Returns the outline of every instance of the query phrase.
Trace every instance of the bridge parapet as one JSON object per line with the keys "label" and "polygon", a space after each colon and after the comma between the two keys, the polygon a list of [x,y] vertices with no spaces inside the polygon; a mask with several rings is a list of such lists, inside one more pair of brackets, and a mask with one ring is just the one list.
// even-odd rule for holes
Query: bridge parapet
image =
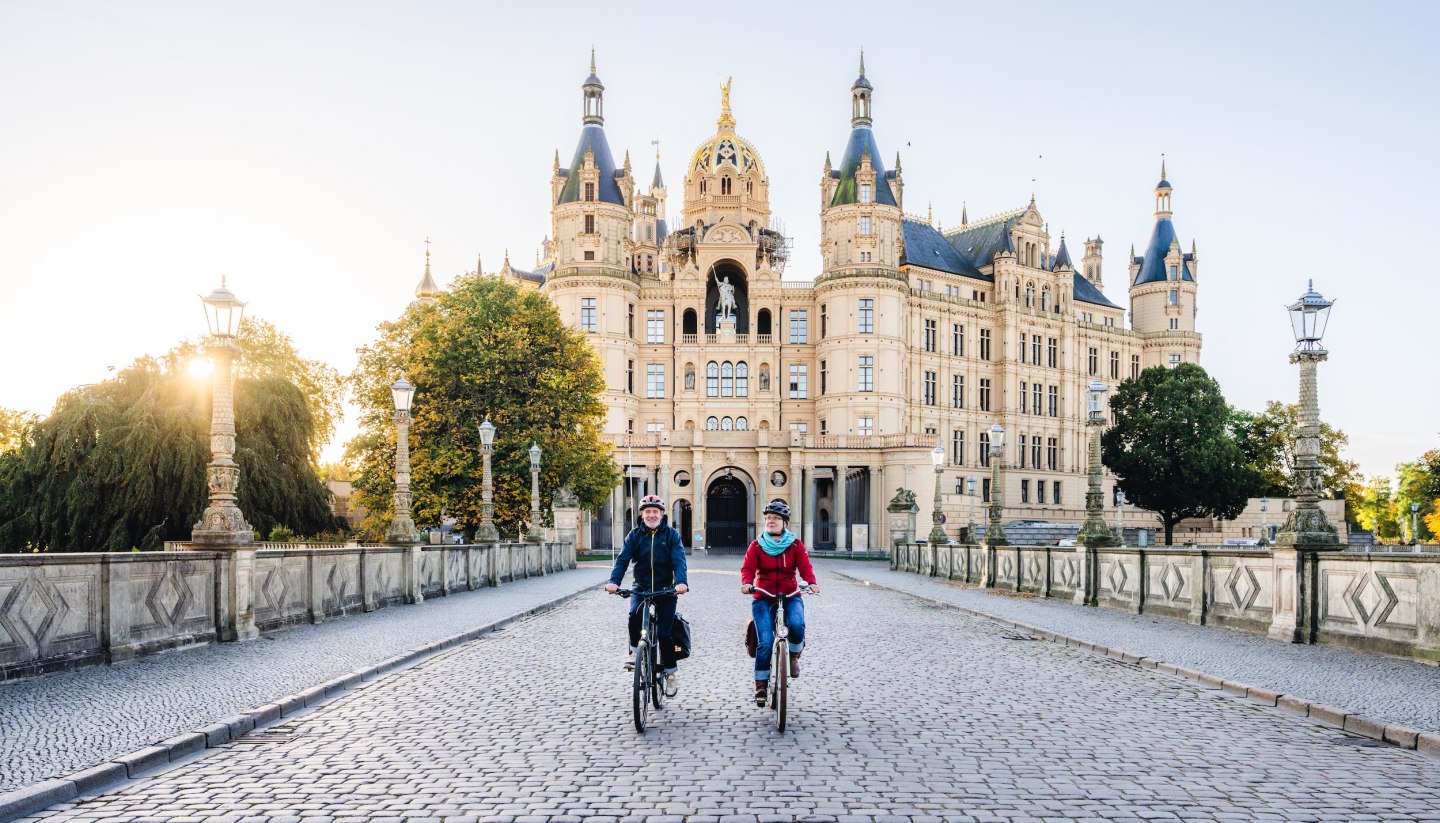
{"label": "bridge parapet", "polygon": [[95,664],[115,662],[163,651],[221,641],[246,640],[285,626],[312,623],[424,600],[575,568],[574,543],[497,543],[480,545],[380,546],[305,544],[266,545],[236,550],[0,555],[0,681]]}
{"label": "bridge parapet", "polygon": [[897,543],[890,566],[894,569],[1018,593],[1068,600],[1080,604],[1167,616],[1202,625],[1224,626],[1268,635],[1284,642],[1321,643],[1440,662],[1440,554],[1256,548],[1212,549],[1178,547],[1114,548]]}

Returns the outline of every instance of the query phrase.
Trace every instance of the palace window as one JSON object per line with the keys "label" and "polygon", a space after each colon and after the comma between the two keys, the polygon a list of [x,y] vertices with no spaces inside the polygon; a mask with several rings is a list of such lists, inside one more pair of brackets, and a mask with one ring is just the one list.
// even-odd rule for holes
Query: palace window
{"label": "palace window", "polygon": [[595,184],[592,182],[586,182],[584,185],[584,200],[588,202],[593,202],[595,199]]}
{"label": "palace window", "polygon": [[584,234],[595,234],[595,216],[592,214],[588,214],[584,216]]}
{"label": "palace window", "polygon": [[730,177],[722,177],[721,182],[721,195],[728,195],[732,193],[732,182]]}
{"label": "palace window", "polygon": [[595,333],[597,330],[596,313],[597,303],[597,298],[581,298],[580,324],[583,330],[590,333]]}
{"label": "palace window", "polygon": [[748,366],[746,362],[742,361],[736,364],[735,379],[735,396],[740,397],[748,397]]}
{"label": "palace window", "polygon": [[635,340],[635,330],[636,308],[634,304],[627,304],[627,336]]}
{"label": "palace window", "polygon": [[626,373],[626,389],[627,393],[634,393],[634,360],[627,360]]}
{"label": "palace window", "polygon": [[952,324],[952,355],[959,356],[964,356],[964,326],[961,324]]}
{"label": "palace window", "polygon": [[1062,503],[1061,492],[1061,481],[1057,480],[1052,482],[1052,501],[1055,505],[1059,505]]}
{"label": "palace window", "polygon": [[873,392],[874,372],[874,357],[870,355],[859,356],[858,367],[858,391],[863,392]]}
{"label": "palace window", "polygon": [[[981,467],[989,467],[991,458],[990,451],[990,436],[988,431],[983,431],[979,434],[978,443],[978,449],[979,463]],[[988,502],[989,493],[988,478],[985,482],[985,498]]]}
{"label": "palace window", "polygon": [[719,378],[720,372],[718,363],[714,361],[710,361],[706,367],[706,391],[707,397],[719,397]]}
{"label": "palace window", "polygon": [[820,307],[820,315],[819,313],[820,324],[819,335],[821,339],[825,338],[827,331],[827,306],[823,304]]}
{"label": "palace window", "polygon": [[1017,356],[1020,363],[1026,363],[1027,347],[1027,343],[1028,335],[1023,332],[1019,334],[1019,344],[1017,350]]}
{"label": "palace window", "polygon": [[986,503],[990,502],[991,492],[990,479],[985,477],[982,481],[982,502]]}
{"label": "palace window", "polygon": [[719,426],[719,422],[718,418],[714,416],[709,416],[705,425],[707,430],[718,430]]}
{"label": "palace window", "polygon": [[803,310],[791,310],[790,315],[789,343],[794,344],[804,344],[808,342],[808,312]]}
{"label": "palace window", "polygon": [[1022,479],[1020,487],[1020,503],[1030,503],[1030,479]]}
{"label": "palace window", "polygon": [[1087,363],[1087,374],[1093,377],[1098,375],[1098,349],[1093,347],[1088,348]]}
{"label": "palace window", "polygon": [[1168,294],[1168,305],[1178,305],[1178,290],[1170,290]]}
{"label": "palace window", "polygon": [[1036,483],[1037,504],[1042,505],[1046,503],[1046,495],[1045,493],[1046,485],[1044,480],[1037,480]]}
{"label": "palace window", "polygon": [[952,430],[951,461],[952,465],[960,466],[964,465],[965,453],[965,432],[962,430]]}
{"label": "palace window", "polygon": [[646,433],[661,433],[664,429],[664,424],[660,422],[646,422]]}
{"label": "palace window", "polygon": [[819,363],[819,394],[824,396],[827,392],[828,386],[828,365],[827,361],[822,359]]}
{"label": "palace window", "polygon": [[964,375],[952,375],[952,408],[964,408]]}
{"label": "palace window", "polygon": [[808,366],[804,364],[789,364],[789,399],[806,399],[808,395]]}
{"label": "palace window", "polygon": [[[1047,441],[1046,462],[1047,468],[1053,471],[1057,470],[1058,462],[1058,438],[1054,437],[1048,437]],[[1055,502],[1059,503],[1058,498]]]}
{"label": "palace window", "polygon": [[1118,380],[1120,376],[1120,355],[1118,351],[1111,351],[1109,357],[1109,368],[1110,378]]}
{"label": "palace window", "polygon": [[664,364],[646,364],[647,399],[663,399],[665,395],[665,369]]}
{"label": "palace window", "polygon": [[1037,469],[1041,467],[1041,438],[1038,434],[1031,437],[1031,466]]}
{"label": "palace window", "polygon": [[861,298],[859,301],[859,333],[866,334],[873,333],[874,329],[874,300],[871,298]]}
{"label": "palace window", "polygon": [[656,344],[663,344],[665,340],[665,312],[661,310],[647,310],[647,343]]}
{"label": "palace window", "polygon": [[1032,389],[1031,398],[1031,414],[1038,416],[1042,414],[1042,386],[1038,383],[1033,383],[1031,389]]}
{"label": "palace window", "polygon": [[991,359],[990,355],[991,351],[991,333],[989,329],[980,329],[980,359],[987,361]]}
{"label": "palace window", "polygon": [[1026,457],[1026,435],[1018,435],[1018,447],[1017,466],[1020,468],[1027,468]]}
{"label": "palace window", "polygon": [[873,202],[872,188],[871,184],[862,184],[860,187],[860,203],[865,204]]}
{"label": "palace window", "polygon": [[721,397],[732,397],[734,394],[734,372],[733,363],[726,361],[721,364]]}
{"label": "palace window", "polygon": [[932,406],[936,405],[936,372],[932,371],[925,371],[923,374],[922,386],[923,384],[923,403],[927,406]]}
{"label": "palace window", "polygon": [[1057,366],[1058,358],[1058,338],[1047,338],[1046,363],[1047,367],[1054,368]]}
{"label": "palace window", "polygon": [[1028,385],[1025,381],[1021,381],[1019,389],[1019,400],[1018,409],[1019,413],[1024,414],[1026,411],[1026,407],[1027,389]]}
{"label": "palace window", "polygon": [[869,236],[872,232],[872,226],[871,217],[867,215],[859,217],[859,234],[862,236]]}
{"label": "palace window", "polygon": [[1040,365],[1041,361],[1041,338],[1039,334],[1032,335],[1031,342],[1031,362],[1035,365]]}
{"label": "palace window", "polygon": [[1138,378],[1141,370],[1140,365],[1141,360],[1139,355],[1132,355],[1131,359],[1130,378]]}
{"label": "palace window", "polygon": [[793,432],[797,432],[803,434],[808,432],[808,423],[804,422],[792,422],[788,424],[788,429]]}
{"label": "palace window", "polygon": [[980,411],[991,411],[991,380],[988,378],[981,378],[979,382],[979,396],[978,401]]}
{"label": "palace window", "polygon": [[857,418],[857,433],[861,435],[869,436],[874,434],[874,418],[871,416],[861,416]]}
{"label": "palace window", "polygon": [[1048,405],[1047,409],[1049,417],[1058,417],[1058,386],[1052,385],[1047,387],[1047,401]]}
{"label": "palace window", "polygon": [[736,430],[743,431],[748,430],[748,422],[747,417],[741,416],[736,418],[735,425]]}
{"label": "palace window", "polygon": [[721,419],[720,427],[722,431],[728,431],[733,430],[734,426],[732,418],[728,416],[726,416]]}
{"label": "palace window", "polygon": [[1169,354],[1169,367],[1174,368],[1181,364],[1181,354]]}
{"label": "palace window", "polygon": [[937,328],[937,321],[932,319],[926,319],[924,322],[924,338],[923,340],[925,352],[936,352],[938,331]]}
{"label": "palace window", "polygon": [[1169,326],[1170,330],[1178,330],[1178,318],[1173,318],[1173,317],[1169,319]]}

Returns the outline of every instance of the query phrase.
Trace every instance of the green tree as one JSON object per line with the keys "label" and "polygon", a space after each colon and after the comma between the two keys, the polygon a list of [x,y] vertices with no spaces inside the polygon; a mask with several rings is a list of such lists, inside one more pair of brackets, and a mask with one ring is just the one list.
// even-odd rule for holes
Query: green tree
{"label": "green tree", "polygon": [[1392,542],[1399,539],[1401,532],[1397,506],[1390,477],[1378,476],[1369,477],[1360,491],[1360,498],[1356,506],[1356,519],[1362,529],[1373,532],[1378,540]]}
{"label": "green tree", "polygon": [[25,436],[27,428],[35,422],[34,416],[23,412],[0,407],[0,455],[18,450]]}
{"label": "green tree", "polygon": [[568,485],[586,507],[602,503],[618,481],[610,447],[598,437],[606,411],[598,396],[605,386],[599,360],[583,335],[564,326],[553,304],[541,295],[494,278],[467,276],[432,306],[412,306],[397,320],[380,325],[378,340],[361,350],[351,387],[362,409],[359,435],[347,445],[347,464],[356,468],[355,498],[372,513],[363,528],[371,535],[382,533],[393,514],[395,428],[390,385],[402,375],[416,386],[410,431],[414,519],[421,525],[438,523],[442,506],[469,531],[481,522],[482,462],[478,425],[487,417],[496,428],[492,458],[496,525],[504,535],[515,535],[519,521],[528,519],[530,478],[527,450],[534,440],[543,450],[540,484],[542,509],[548,509],[554,490]]}
{"label": "green tree", "polygon": [[[32,548],[55,551],[122,551],[159,548],[164,540],[187,540],[207,501],[206,466],[209,461],[209,387],[170,367],[182,360],[170,356],[161,360],[142,358],[107,382],[78,388],[61,397],[51,415],[34,425],[21,449],[0,459],[0,550]],[[236,460],[243,474],[237,502],[250,523],[263,533],[280,524],[308,534],[336,527],[312,460],[314,423],[300,390],[282,377],[241,378],[236,384]]]}
{"label": "green tree", "polygon": [[[1261,475],[1263,486],[1261,493],[1276,497],[1293,497],[1291,482],[1294,476],[1295,459],[1294,446],[1299,427],[1299,405],[1270,401],[1264,411],[1257,414],[1241,411],[1235,411],[1232,427],[1249,464]],[[1340,493],[1358,474],[1358,465],[1343,458],[1341,453],[1348,444],[1348,437],[1341,431],[1322,421],[1320,425],[1321,452],[1319,457],[1323,487],[1333,495]]]}
{"label": "green tree", "polygon": [[[1399,480],[1396,498],[1397,514],[1407,535],[1413,526],[1416,532],[1410,537],[1421,542],[1433,542],[1434,536],[1428,524],[1436,499],[1431,490],[1434,478],[1427,470],[1424,457],[1418,461],[1396,465]],[[1410,509],[1412,504],[1418,507],[1416,518],[1412,519]]]}
{"label": "green tree", "polygon": [[1155,513],[1164,524],[1166,545],[1172,544],[1174,526],[1185,518],[1209,516],[1233,520],[1244,508],[1248,497],[1260,488],[1259,474],[1249,466],[1234,432],[1234,420],[1217,383],[1197,364],[1182,364],[1174,368],[1152,367],[1119,385],[1110,402],[1113,424],[1102,437],[1102,458],[1134,504]]}

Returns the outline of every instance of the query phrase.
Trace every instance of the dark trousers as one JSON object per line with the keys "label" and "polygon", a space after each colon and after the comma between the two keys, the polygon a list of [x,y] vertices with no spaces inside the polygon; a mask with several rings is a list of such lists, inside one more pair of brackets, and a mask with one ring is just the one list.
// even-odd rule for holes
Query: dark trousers
{"label": "dark trousers", "polygon": [[[656,621],[655,631],[657,636],[653,640],[659,643],[661,666],[667,671],[676,667],[674,655],[674,645],[671,639],[671,633],[677,608],[677,595],[668,595],[654,598]],[[630,602],[629,625],[630,645],[633,649],[639,642],[642,618],[640,609],[641,599],[631,597]]]}

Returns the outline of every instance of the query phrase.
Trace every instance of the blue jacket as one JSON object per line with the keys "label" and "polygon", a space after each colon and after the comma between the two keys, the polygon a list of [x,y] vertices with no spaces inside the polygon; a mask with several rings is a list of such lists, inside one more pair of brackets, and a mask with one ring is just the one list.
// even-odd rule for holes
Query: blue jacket
{"label": "blue jacket", "polygon": [[680,533],[668,524],[668,520],[663,520],[655,530],[649,529],[642,523],[631,530],[625,539],[622,550],[613,567],[610,582],[619,586],[629,565],[633,563],[634,586],[643,590],[653,591],[681,584],[688,585],[685,552]]}

